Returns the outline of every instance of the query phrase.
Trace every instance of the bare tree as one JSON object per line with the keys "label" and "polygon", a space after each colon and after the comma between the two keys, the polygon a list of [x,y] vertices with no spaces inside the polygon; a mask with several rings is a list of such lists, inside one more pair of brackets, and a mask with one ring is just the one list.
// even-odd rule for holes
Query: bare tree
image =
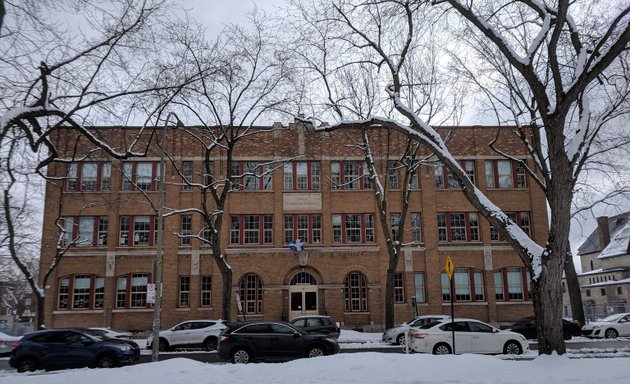
{"label": "bare tree", "polygon": [[[536,162],[532,169],[522,160],[514,159],[527,169],[530,176],[545,192],[551,212],[551,219],[548,242],[539,246],[477,188],[452,156],[435,128],[427,123],[413,107],[409,92],[415,85],[407,83],[403,74],[419,36],[414,33],[414,25],[419,13],[430,12],[429,2],[393,1],[338,1],[326,9],[323,19],[336,21],[340,32],[338,41],[343,43],[349,63],[359,60],[376,66],[389,77],[384,91],[395,117],[373,116],[360,120],[340,122],[324,129],[368,127],[395,129],[407,133],[427,146],[457,180],[470,203],[502,234],[519,255],[532,276],[532,291],[538,327],[539,349],[540,354],[566,353],[562,333],[562,292],[560,283],[566,260],[573,186],[586,161],[592,154],[592,144],[611,124],[599,124],[589,99],[600,90],[598,76],[621,85],[621,77],[608,72],[614,62],[625,62],[630,31],[627,21],[628,8],[622,9],[611,18],[598,18],[606,21],[598,25],[578,23],[567,14],[573,3],[560,1],[556,10],[538,2],[516,1],[505,4],[484,3],[477,8],[454,0],[440,2],[464,16],[475,28],[466,35],[474,40],[491,70],[477,80],[489,90],[496,84],[504,84],[494,101],[518,118],[509,121],[517,126],[516,134]],[[605,100],[602,112],[621,104]],[[509,158],[509,154],[496,151]]]}
{"label": "bare tree", "polygon": [[[285,107],[290,98],[287,88],[290,72],[286,60],[275,44],[276,39],[260,15],[253,13],[251,21],[251,28],[247,30],[234,25],[228,26],[212,44],[207,44],[203,35],[198,29],[190,28],[187,35],[179,35],[177,39],[181,42],[183,47],[177,55],[186,59],[180,64],[199,74],[199,80],[187,86],[172,101],[168,107],[197,121],[200,125],[182,128],[192,139],[194,151],[199,151],[203,159],[203,169],[197,172],[197,181],[184,175],[178,162],[172,161],[181,178],[181,184],[199,190],[201,198],[199,205],[191,207],[169,208],[170,214],[188,212],[198,214],[203,218],[204,228],[198,234],[180,235],[194,237],[211,247],[212,256],[218,267],[222,277],[222,318],[231,319],[231,305],[233,280],[232,269],[223,248],[224,212],[229,195],[235,190],[250,188],[247,181],[260,178],[269,179],[274,168],[274,161],[256,164],[239,172],[233,172],[234,156],[240,145],[250,145],[258,132],[270,129],[257,127],[256,123]],[[220,161],[222,172],[214,168]],[[221,176],[220,172],[228,173]]]}

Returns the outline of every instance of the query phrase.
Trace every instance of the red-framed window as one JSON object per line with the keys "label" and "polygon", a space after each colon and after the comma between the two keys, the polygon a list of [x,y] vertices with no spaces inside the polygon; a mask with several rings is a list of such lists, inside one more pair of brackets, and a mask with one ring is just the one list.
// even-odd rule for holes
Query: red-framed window
{"label": "red-framed window", "polygon": [[[434,166],[435,184],[437,189],[447,189],[460,188],[458,181],[453,177],[446,166],[442,162],[437,162]],[[475,160],[459,160],[459,163],[473,184],[475,183]]]}
{"label": "red-framed window", "polygon": [[[523,211],[525,212],[505,212],[508,217],[513,221],[528,235],[530,235],[530,231],[531,225],[529,212]],[[499,231],[492,225],[490,225],[490,237],[491,241],[505,241],[505,240]]]}
{"label": "red-framed window", "polygon": [[123,162],[122,187],[122,191],[134,191],[138,190],[151,191],[157,191],[159,188],[160,166],[160,162],[132,161]]}
{"label": "red-framed window", "polygon": [[495,295],[497,301],[518,301],[531,300],[530,291],[530,275],[526,268],[522,267],[505,267],[494,271]]}
{"label": "red-framed window", "polygon": [[508,160],[485,160],[485,166],[486,188],[527,188],[527,180],[524,166],[519,162]]}
{"label": "red-framed window", "polygon": [[263,313],[263,284],[261,278],[257,275],[253,273],[249,273],[242,278],[239,285],[240,287],[240,296],[242,303],[242,307],[245,314],[259,314]]}
{"label": "red-framed window", "polygon": [[151,246],[156,244],[157,236],[157,217],[153,216],[119,216],[119,246]]}
{"label": "red-framed window", "polygon": [[190,285],[191,281],[190,276],[179,276],[178,303],[178,308],[186,308],[190,307]]}
{"label": "red-framed window", "polygon": [[273,244],[273,215],[231,215],[230,244],[243,244],[247,245],[262,244]]}
{"label": "red-framed window", "polygon": [[344,243],[348,244],[367,243],[372,243],[375,241],[374,234],[374,214],[332,214],[333,243]]}
{"label": "red-framed window", "polygon": [[108,220],[108,216],[67,216],[62,218],[62,223],[64,230],[63,237],[63,241],[66,245],[70,244],[87,247],[92,246],[107,246]]}
{"label": "red-framed window", "polygon": [[273,169],[271,163],[251,161],[233,161],[231,165],[230,180],[231,181],[233,190],[251,191],[260,190],[272,190],[272,173]]}
{"label": "red-framed window", "polygon": [[369,172],[366,165],[363,161],[353,160],[348,160],[344,161],[335,161],[331,162],[331,181],[333,189],[350,190],[358,190],[371,188],[371,183],[369,177]]}
{"label": "red-framed window", "polygon": [[367,312],[369,307],[367,280],[364,274],[357,271],[349,272],[344,279],[344,290],[345,312]]}
{"label": "red-framed window", "polygon": [[314,244],[318,244],[322,242],[322,222],[321,215],[298,214],[294,215],[284,215],[284,243],[287,245],[290,241],[299,239],[306,243]]}
{"label": "red-framed window", "polygon": [[68,164],[66,181],[65,182],[65,190],[69,192],[79,191],[82,192],[94,192],[109,191],[111,187],[111,164],[106,162],[74,162],[69,164]]}
{"label": "red-framed window", "polygon": [[76,274],[62,277],[58,281],[57,310],[89,310],[102,309],[104,304],[104,276],[89,274]]}
{"label": "red-framed window", "polygon": [[211,276],[201,276],[200,303],[201,307],[211,307],[212,303],[212,280]]}
{"label": "red-framed window", "polygon": [[479,228],[478,213],[474,212],[452,212],[448,213],[437,213],[438,235],[438,240],[444,242],[455,242],[480,241]]}
{"label": "red-framed window", "polygon": [[[453,275],[453,283],[455,291],[454,301],[461,302],[485,301],[484,284],[483,271],[471,268],[455,268]],[[443,301],[450,301],[451,297],[451,284],[447,274],[444,270],[441,274],[442,292],[442,297]]]}
{"label": "red-framed window", "polygon": [[116,280],[116,308],[124,308],[128,309],[133,308],[147,308],[151,306],[147,302],[147,286],[151,281],[151,274],[147,273],[131,273],[118,276]]}
{"label": "red-framed window", "polygon": [[321,165],[319,161],[292,161],[294,162],[289,162],[284,165],[284,190],[319,190],[321,187]]}
{"label": "red-framed window", "polygon": [[404,277],[404,272],[396,272],[394,278],[394,302],[397,303],[404,303],[405,301]]}

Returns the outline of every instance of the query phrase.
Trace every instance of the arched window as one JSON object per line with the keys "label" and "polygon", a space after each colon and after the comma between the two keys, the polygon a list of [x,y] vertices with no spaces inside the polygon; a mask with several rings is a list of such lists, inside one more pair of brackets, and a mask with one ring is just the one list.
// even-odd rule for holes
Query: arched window
{"label": "arched window", "polygon": [[356,271],[348,274],[344,280],[344,289],[345,311],[352,312],[368,312],[368,299],[367,284],[365,276],[361,273]]}
{"label": "arched window", "polygon": [[119,276],[118,275],[116,289],[116,308],[145,308],[151,306],[147,302],[147,286],[151,279],[151,275],[147,273],[132,273]]}
{"label": "arched window", "polygon": [[313,285],[317,285],[317,281],[315,277],[311,274],[307,272],[302,271],[293,276],[290,282],[290,285],[304,284]]}
{"label": "arched window", "polygon": [[243,277],[240,282],[240,296],[245,314],[259,314],[263,312],[263,286],[262,281],[258,275],[251,273]]}
{"label": "arched window", "polygon": [[104,301],[104,277],[90,274],[77,274],[63,277],[58,280],[58,291],[57,310],[79,310],[102,309]]}

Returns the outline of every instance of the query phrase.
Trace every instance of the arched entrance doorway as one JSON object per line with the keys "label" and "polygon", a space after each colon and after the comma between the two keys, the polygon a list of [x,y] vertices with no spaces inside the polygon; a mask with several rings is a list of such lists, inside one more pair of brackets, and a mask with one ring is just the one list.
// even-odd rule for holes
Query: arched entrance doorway
{"label": "arched entrance doorway", "polygon": [[302,271],[294,275],[290,281],[289,288],[289,321],[298,316],[318,314],[318,284],[316,279],[312,274]]}

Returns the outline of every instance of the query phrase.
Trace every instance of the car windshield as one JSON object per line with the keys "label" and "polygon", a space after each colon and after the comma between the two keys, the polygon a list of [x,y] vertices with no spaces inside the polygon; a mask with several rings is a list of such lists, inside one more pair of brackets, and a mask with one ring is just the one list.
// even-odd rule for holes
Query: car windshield
{"label": "car windshield", "polygon": [[107,336],[106,336],[104,332],[99,330],[85,329],[87,330],[83,330],[83,333],[99,341],[107,340],[111,338]]}
{"label": "car windshield", "polygon": [[606,322],[614,322],[620,319],[625,314],[616,314],[608,316],[601,320],[601,321]]}
{"label": "car windshield", "polygon": [[432,321],[427,323],[426,323],[418,327],[420,329],[429,329],[433,327],[438,324],[441,324],[441,321]]}

